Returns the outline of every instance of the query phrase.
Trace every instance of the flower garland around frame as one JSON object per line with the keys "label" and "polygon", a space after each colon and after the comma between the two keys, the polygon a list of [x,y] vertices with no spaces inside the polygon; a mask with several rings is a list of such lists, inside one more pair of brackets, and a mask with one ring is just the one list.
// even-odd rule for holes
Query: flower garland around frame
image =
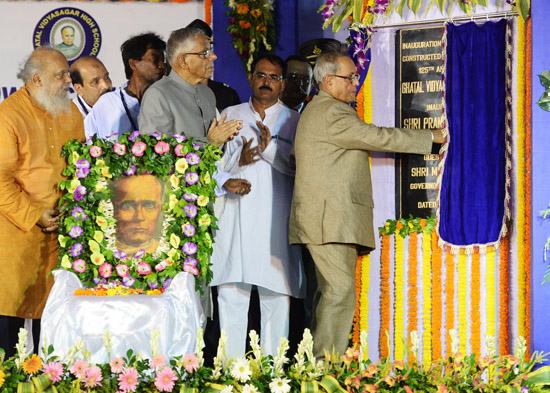
{"label": "flower garland around frame", "polygon": [[[164,134],[140,135],[139,131],[120,135],[117,142],[99,139],[95,136],[85,144],[75,140],[66,142],[61,156],[67,157],[68,164],[62,174],[68,178],[59,183],[59,188],[65,192],[58,204],[64,213],[60,223],[58,267],[74,272],[87,288],[98,283],[119,282],[128,287],[145,289],[166,286],[177,273],[184,271],[195,275],[197,289],[211,280],[212,276],[209,260],[212,253],[212,229],[216,229],[212,203],[215,197],[214,190],[216,183],[212,176],[216,168],[215,161],[219,160],[222,151],[213,145],[193,142],[192,138],[177,134],[169,138]],[[110,197],[112,193],[108,183],[132,175],[153,175],[165,184],[166,202],[163,207],[164,216],[158,248],[152,254],[140,249],[134,256],[116,249],[116,222]]]}
{"label": "flower garland around frame", "polygon": [[273,12],[273,0],[226,0],[225,4],[230,10],[225,12],[229,17],[227,30],[232,37],[232,43],[242,61],[243,66],[248,73],[251,71],[251,64],[258,53],[263,46],[267,51],[271,51],[276,41],[275,28]]}

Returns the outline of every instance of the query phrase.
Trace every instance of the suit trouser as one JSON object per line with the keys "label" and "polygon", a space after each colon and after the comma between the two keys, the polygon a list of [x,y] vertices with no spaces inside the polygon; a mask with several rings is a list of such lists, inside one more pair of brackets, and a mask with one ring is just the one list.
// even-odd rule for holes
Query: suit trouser
{"label": "suit trouser", "polygon": [[[236,356],[244,356],[246,347],[248,320],[248,312],[252,285],[243,283],[233,283],[218,286],[218,303],[220,328],[225,330],[227,334],[226,355],[230,358]],[[261,329],[260,340],[264,355],[271,355],[276,356],[281,337],[288,337],[289,329],[289,317],[290,297],[270,290],[261,286],[257,286],[260,302]]]}
{"label": "suit trouser", "polygon": [[314,355],[318,358],[324,357],[324,350],[332,351],[333,347],[340,355],[344,354],[348,346],[350,333],[354,316],[356,303],[355,282],[355,272],[358,255],[356,245],[348,244],[331,243],[322,245],[306,244],[314,261],[318,286],[314,298],[313,311],[312,332],[314,340]]}

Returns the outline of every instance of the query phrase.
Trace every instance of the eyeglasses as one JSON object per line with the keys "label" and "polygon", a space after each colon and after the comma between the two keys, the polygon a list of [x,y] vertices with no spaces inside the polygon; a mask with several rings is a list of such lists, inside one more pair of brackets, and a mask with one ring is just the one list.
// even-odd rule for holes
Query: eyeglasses
{"label": "eyeglasses", "polygon": [[331,76],[340,77],[338,78],[346,79],[352,84],[360,80],[360,75],[346,76],[339,75],[335,74],[328,74]]}
{"label": "eyeglasses", "polygon": [[210,47],[210,48],[202,52],[194,52],[182,53],[185,55],[197,55],[202,58],[205,59],[209,57],[210,55],[214,53],[213,51],[213,47]]}
{"label": "eyeglasses", "polygon": [[261,80],[265,80],[267,77],[270,81],[275,82],[280,81],[284,78],[283,77],[275,74],[266,75],[265,73],[259,72],[253,75],[256,79]]}
{"label": "eyeglasses", "polygon": [[287,74],[286,79],[289,80],[310,81],[311,79],[312,78],[308,75],[297,73],[292,72],[294,73]]}

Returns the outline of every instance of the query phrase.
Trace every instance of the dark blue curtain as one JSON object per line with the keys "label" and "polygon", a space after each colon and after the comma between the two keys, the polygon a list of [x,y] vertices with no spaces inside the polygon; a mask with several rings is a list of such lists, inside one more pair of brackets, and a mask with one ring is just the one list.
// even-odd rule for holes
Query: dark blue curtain
{"label": "dark blue curtain", "polygon": [[447,34],[446,102],[450,136],[450,142],[446,158],[444,173],[442,179],[439,224],[439,232],[442,240],[455,245],[487,244],[498,240],[504,218],[506,168],[505,153],[505,102],[506,20],[495,22],[488,22],[480,26],[472,22],[460,26],[448,25]]}

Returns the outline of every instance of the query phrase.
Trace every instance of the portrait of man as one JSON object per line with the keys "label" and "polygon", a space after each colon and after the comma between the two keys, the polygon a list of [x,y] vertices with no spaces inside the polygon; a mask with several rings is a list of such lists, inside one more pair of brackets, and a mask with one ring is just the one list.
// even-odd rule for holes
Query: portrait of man
{"label": "portrait of man", "polygon": [[80,47],[74,44],[75,38],[75,29],[72,25],[68,24],[61,28],[61,34],[62,42],[54,47],[64,54],[67,59],[71,60],[78,54]]}
{"label": "portrait of man", "polygon": [[111,185],[113,192],[112,201],[114,209],[114,217],[117,221],[116,229],[117,250],[126,252],[130,256],[142,249],[149,253],[154,253],[159,245],[160,227],[164,189],[164,184],[153,175],[142,175],[138,176],[130,176],[122,178]]}

